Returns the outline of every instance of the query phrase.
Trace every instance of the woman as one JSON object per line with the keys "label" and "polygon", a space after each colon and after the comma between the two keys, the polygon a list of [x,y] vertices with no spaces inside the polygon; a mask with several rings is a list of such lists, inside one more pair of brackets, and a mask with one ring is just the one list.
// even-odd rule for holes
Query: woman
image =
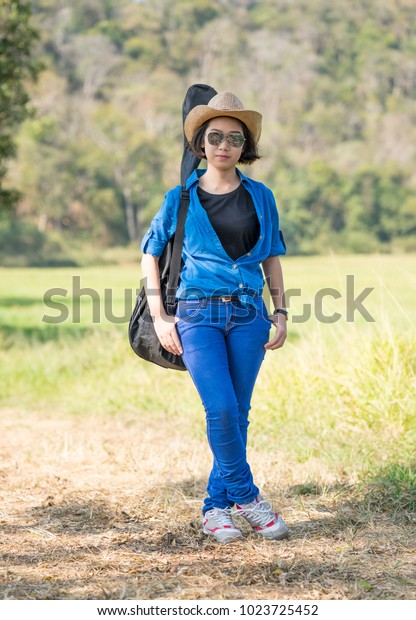
{"label": "woman", "polygon": [[[262,184],[245,177],[236,167],[237,162],[250,164],[259,158],[257,146],[261,131],[261,114],[247,109],[233,93],[223,92],[212,98],[206,106],[196,106],[185,119],[185,134],[194,153],[208,162],[206,170],[195,170],[186,183],[190,194],[190,204],[186,221],[181,278],[177,293],[178,305],[175,318],[166,314],[160,298],[158,260],[169,238],[175,233],[181,186],[170,191],[142,241],[142,272],[149,292],[149,303],[157,335],[163,347],[169,351],[181,355],[199,393],[206,412],[207,436],[213,455],[213,466],[208,482],[202,520],[204,532],[223,544],[243,537],[232,517],[237,513],[249,522],[256,533],[268,539],[280,539],[288,536],[288,529],[283,520],[261,496],[246,458],[248,416],[254,384],[266,351],[281,348],[286,338],[287,313],[284,305],[282,272],[278,256],[286,252],[273,193]],[[263,276],[261,266],[269,287],[275,309],[269,318],[262,298]],[[274,336],[269,341],[269,329],[274,325]]]}

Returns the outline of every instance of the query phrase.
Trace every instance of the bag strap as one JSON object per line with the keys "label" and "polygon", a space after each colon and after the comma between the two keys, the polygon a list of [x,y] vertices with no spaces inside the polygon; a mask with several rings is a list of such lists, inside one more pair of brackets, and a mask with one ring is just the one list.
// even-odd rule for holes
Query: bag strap
{"label": "bag strap", "polygon": [[184,232],[186,219],[190,200],[189,191],[182,186],[177,224],[174,240],[171,261],[168,281],[166,302],[167,308],[167,313],[169,314],[174,313],[176,301],[176,293],[178,285],[181,266],[182,251],[184,239]]}

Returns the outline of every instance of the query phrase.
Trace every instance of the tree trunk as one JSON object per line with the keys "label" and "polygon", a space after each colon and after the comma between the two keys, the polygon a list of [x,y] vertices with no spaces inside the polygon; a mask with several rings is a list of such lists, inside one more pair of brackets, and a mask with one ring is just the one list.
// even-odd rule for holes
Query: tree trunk
{"label": "tree trunk", "polygon": [[37,228],[39,232],[44,232],[46,229],[48,218],[46,214],[47,213],[41,213],[38,218],[37,223]]}
{"label": "tree trunk", "polygon": [[121,189],[123,195],[125,212],[126,216],[126,220],[127,230],[130,242],[137,241],[137,232],[135,216],[135,210],[131,198],[131,190],[127,183],[125,183],[124,178],[123,171],[119,168],[115,168],[114,173],[115,178],[116,182]]}
{"label": "tree trunk", "polygon": [[123,193],[125,204],[126,216],[127,228],[130,242],[137,241],[137,232],[134,206],[133,205],[131,199],[131,191],[129,187],[123,187]]}

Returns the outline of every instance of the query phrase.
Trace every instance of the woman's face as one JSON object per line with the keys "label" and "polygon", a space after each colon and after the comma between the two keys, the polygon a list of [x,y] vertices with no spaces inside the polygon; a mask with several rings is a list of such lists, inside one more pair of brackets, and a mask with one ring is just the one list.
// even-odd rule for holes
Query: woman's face
{"label": "woman's face", "polygon": [[[242,123],[236,119],[227,117],[218,117],[211,120],[208,125],[201,144],[205,149],[208,166],[211,165],[223,171],[233,168],[239,160],[244,146],[244,142],[239,146],[233,146],[230,142],[236,144],[244,137]],[[211,145],[210,140],[217,143]]]}

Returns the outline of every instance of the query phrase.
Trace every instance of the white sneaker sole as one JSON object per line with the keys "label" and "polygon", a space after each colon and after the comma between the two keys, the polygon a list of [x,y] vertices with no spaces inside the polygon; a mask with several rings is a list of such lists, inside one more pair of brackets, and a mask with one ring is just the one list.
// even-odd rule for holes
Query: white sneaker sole
{"label": "white sneaker sole", "polygon": [[215,538],[218,542],[222,544],[226,544],[235,541],[239,541],[244,540],[242,533],[238,530],[231,530],[227,532],[223,532],[215,533],[209,530],[204,527],[203,529],[204,533]]}
{"label": "white sneaker sole", "polygon": [[289,530],[285,523],[279,523],[275,525],[279,526],[274,528],[273,527],[263,530],[258,531],[253,528],[253,532],[258,535],[269,540],[280,540],[285,538],[289,536]]}

